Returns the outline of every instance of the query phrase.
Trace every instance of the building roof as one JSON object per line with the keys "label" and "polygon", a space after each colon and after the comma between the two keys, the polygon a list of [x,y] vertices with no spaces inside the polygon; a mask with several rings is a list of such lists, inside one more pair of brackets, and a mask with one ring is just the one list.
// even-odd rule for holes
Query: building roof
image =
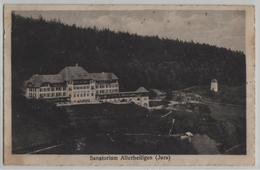
{"label": "building roof", "polygon": [[119,78],[113,73],[107,73],[104,72],[100,73],[89,73],[89,76],[92,78],[90,79],[97,80],[116,80]]}
{"label": "building roof", "polygon": [[31,85],[35,87],[39,87],[42,85],[40,84],[47,83],[59,83],[63,82],[62,76],[58,74],[52,75],[40,75],[36,74],[34,75],[30,78],[30,79],[26,81],[26,83],[30,83],[33,84]]}
{"label": "building roof", "polygon": [[142,93],[150,92],[148,90],[143,87],[139,87],[135,92]]}
{"label": "building roof", "polygon": [[88,73],[85,69],[80,66],[76,65],[77,66],[68,66],[61,70],[58,74],[48,75],[40,75],[36,74],[32,76],[29,80],[25,81],[26,85],[28,83],[32,83],[32,86],[35,87],[40,87],[42,83],[62,83],[66,81],[75,80],[95,80],[99,81],[104,80],[116,80],[119,78],[113,73],[103,73],[105,72],[99,73]]}
{"label": "building roof", "polygon": [[143,87],[139,87],[137,90],[133,91],[119,92],[121,94],[127,94],[140,93],[145,93],[150,92],[148,90]]}
{"label": "building roof", "polygon": [[88,72],[86,70],[81,67],[77,65],[75,66],[68,66],[63,69],[58,73],[61,75],[62,75],[64,81],[74,80],[84,78],[84,79],[88,78]]}

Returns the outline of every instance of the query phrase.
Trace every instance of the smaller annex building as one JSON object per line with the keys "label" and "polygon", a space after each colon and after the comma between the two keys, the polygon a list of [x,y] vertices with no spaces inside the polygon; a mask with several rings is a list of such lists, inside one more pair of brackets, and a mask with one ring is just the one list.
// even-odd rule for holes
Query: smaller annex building
{"label": "smaller annex building", "polygon": [[25,97],[29,99],[33,99],[46,100],[54,102],[59,106],[73,105],[80,104],[94,104],[108,102],[108,103],[119,104],[134,103],[143,107],[149,108],[149,102],[148,91],[143,87],[138,88],[136,91],[122,92],[119,91],[119,80],[117,76],[113,73],[89,73],[83,68],[77,64],[74,66],[68,66],[61,70],[58,74],[44,75],[35,74],[28,80],[24,81],[24,93]]}

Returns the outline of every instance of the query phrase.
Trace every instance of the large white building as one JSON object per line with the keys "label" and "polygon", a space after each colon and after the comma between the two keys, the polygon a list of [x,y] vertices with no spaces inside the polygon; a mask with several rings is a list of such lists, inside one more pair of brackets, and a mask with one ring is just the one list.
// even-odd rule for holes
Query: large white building
{"label": "large white building", "polygon": [[25,97],[29,99],[42,99],[52,101],[61,106],[65,105],[84,104],[101,103],[105,102],[117,104],[130,103],[134,103],[141,106],[148,108],[149,106],[149,101],[148,92],[145,88],[141,87],[135,91],[127,92],[119,92],[119,86],[118,77],[113,73],[89,73],[84,69],[76,64],[75,66],[68,66],[61,70],[58,74],[48,75],[41,75],[35,74],[28,80],[24,82],[25,90]]}

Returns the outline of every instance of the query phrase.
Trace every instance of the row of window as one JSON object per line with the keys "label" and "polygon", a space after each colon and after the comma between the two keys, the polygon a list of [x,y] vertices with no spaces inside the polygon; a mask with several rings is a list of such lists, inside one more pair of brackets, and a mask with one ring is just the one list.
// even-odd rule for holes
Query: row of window
{"label": "row of window", "polygon": [[96,85],[96,88],[117,88],[120,86],[117,84],[99,84],[101,85]]}
{"label": "row of window", "polygon": [[95,86],[91,86],[87,85],[88,86],[74,86],[74,89],[87,89],[91,88],[93,91],[94,87]]}
{"label": "row of window", "polygon": [[74,86],[74,89],[90,89],[88,88],[94,89],[95,87],[98,88],[117,88],[118,86],[118,84],[113,84],[115,85],[111,84],[105,84],[107,85],[103,85],[89,86],[90,85],[82,86]]}
{"label": "row of window", "polygon": [[120,91],[117,89],[107,89],[105,90],[96,90],[96,93],[99,94],[105,94],[116,93]]}
{"label": "row of window", "polygon": [[57,97],[66,96],[66,93],[65,92],[61,93],[62,92],[59,92],[55,93],[44,93],[40,94],[40,97]]}
{"label": "row of window", "polygon": [[94,93],[78,93],[74,94],[74,97],[81,97],[94,96]]}
{"label": "row of window", "polygon": [[30,93],[31,92],[35,92],[36,90],[36,88],[29,88]]}
{"label": "row of window", "polygon": [[86,103],[91,101],[87,99],[83,99],[85,100],[76,100],[73,102],[78,103]]}
{"label": "row of window", "polygon": [[115,98],[113,99],[104,99],[101,101],[106,102],[131,102],[135,100],[139,101],[142,99],[138,98],[134,99],[135,98]]}
{"label": "row of window", "polygon": [[101,84],[102,83],[117,83],[119,81],[115,80],[98,80],[94,82],[99,83]]}
{"label": "row of window", "polygon": [[[38,90],[41,92],[58,91],[66,90],[66,87],[42,87]],[[36,88],[29,88],[29,92],[36,92]]]}
{"label": "row of window", "polygon": [[[66,90],[66,87],[42,87],[38,90],[41,92],[57,91],[61,91]],[[96,88],[118,88],[118,84],[108,84],[104,85],[97,85],[96,84]],[[73,90],[74,89],[87,89],[91,88],[93,90],[95,87],[93,86],[85,85],[87,86],[74,86]],[[36,88],[29,88],[29,92],[36,92]]]}
{"label": "row of window", "polygon": [[29,97],[34,97],[35,99],[36,95],[35,93],[34,93],[29,93]]}

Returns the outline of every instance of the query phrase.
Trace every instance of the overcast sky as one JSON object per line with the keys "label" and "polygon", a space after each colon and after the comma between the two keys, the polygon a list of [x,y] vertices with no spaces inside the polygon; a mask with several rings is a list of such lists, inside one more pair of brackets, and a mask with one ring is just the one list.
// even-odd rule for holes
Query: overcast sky
{"label": "overcast sky", "polygon": [[115,31],[126,31],[130,33],[136,33],[140,35],[159,35],[157,36],[173,39],[177,38],[183,40],[205,43],[236,50],[245,51],[245,13],[242,11],[155,11],[147,10],[145,11],[58,11],[47,11],[49,12],[38,11],[16,12],[17,14],[28,17],[38,18],[40,15],[44,18],[48,20],[56,18],[62,22],[70,25],[75,24],[82,27],[96,26],[98,28],[108,28]]}

